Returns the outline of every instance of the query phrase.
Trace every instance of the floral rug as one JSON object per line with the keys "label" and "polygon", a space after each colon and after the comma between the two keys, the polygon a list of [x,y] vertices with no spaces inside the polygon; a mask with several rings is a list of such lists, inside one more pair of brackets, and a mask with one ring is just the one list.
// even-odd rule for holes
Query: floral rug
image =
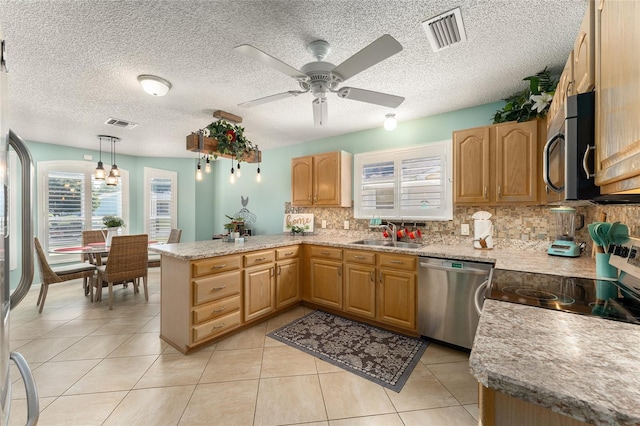
{"label": "floral rug", "polygon": [[269,334],[270,337],[315,356],[321,359],[379,384],[399,393],[427,347],[428,343],[422,340],[401,335],[366,324],[336,316],[322,311],[315,311]]}

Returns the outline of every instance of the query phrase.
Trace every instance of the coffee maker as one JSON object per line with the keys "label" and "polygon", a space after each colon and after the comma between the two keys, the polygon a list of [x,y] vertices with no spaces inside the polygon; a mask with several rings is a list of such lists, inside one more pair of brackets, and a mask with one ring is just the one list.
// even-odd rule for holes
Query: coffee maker
{"label": "coffee maker", "polygon": [[575,231],[584,228],[584,215],[577,215],[580,219],[580,226],[575,227],[576,211],[573,207],[558,207],[551,209],[552,229],[555,235],[555,239],[548,249],[548,255],[571,257],[578,257],[581,252],[581,246],[574,241],[575,237]]}

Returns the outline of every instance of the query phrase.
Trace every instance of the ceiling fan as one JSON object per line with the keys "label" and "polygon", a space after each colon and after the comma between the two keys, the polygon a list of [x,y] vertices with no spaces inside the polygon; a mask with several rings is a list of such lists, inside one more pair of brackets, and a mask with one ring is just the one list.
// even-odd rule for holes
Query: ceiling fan
{"label": "ceiling fan", "polygon": [[323,61],[330,51],[330,44],[323,40],[316,40],[309,44],[307,48],[317,60],[305,65],[299,70],[260,50],[248,44],[238,45],[234,50],[265,65],[285,74],[298,82],[302,90],[293,90],[253,100],[239,104],[240,107],[251,107],[273,101],[311,92],[315,98],[312,102],[315,125],[326,125],[328,117],[326,93],[336,93],[338,97],[349,99],[395,108],[401,104],[406,98],[389,94],[351,87],[345,87],[337,88],[339,84],[401,51],[403,47],[391,35],[385,34],[337,66]]}

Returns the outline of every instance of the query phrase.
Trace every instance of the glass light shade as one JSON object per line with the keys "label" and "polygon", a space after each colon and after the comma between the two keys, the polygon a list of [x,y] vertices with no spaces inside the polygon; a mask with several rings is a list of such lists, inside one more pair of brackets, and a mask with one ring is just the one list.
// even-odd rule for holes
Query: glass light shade
{"label": "glass light shade", "polygon": [[156,76],[150,75],[138,75],[138,80],[142,86],[144,91],[151,95],[156,96],[162,96],[166,95],[172,86],[170,82],[166,80]]}
{"label": "glass light shade", "polygon": [[119,177],[120,175],[120,170],[119,170],[117,165],[115,164],[113,164],[110,173],[113,173],[114,176]]}
{"label": "glass light shade", "polygon": [[240,163],[237,164],[237,170],[236,175],[239,179],[241,176]]}
{"label": "glass light shade", "polygon": [[200,163],[198,163],[195,177],[196,179],[196,181],[202,181],[203,179],[203,174],[202,169]]}
{"label": "glass light shade", "polygon": [[231,171],[231,172],[230,176],[229,181],[231,184],[235,183],[236,178],[235,180],[234,168],[232,166]]}
{"label": "glass light shade", "polygon": [[394,130],[395,129],[397,125],[397,121],[395,117],[395,114],[387,114],[384,122],[384,126],[385,130],[390,131]]}
{"label": "glass light shade", "polygon": [[95,170],[95,174],[94,175],[95,179],[100,180],[105,180],[106,176],[106,172],[101,161],[99,161],[97,166]]}
{"label": "glass light shade", "polygon": [[117,184],[117,178],[113,173],[113,171],[111,171],[105,180],[106,180],[106,185],[112,186],[116,186]]}

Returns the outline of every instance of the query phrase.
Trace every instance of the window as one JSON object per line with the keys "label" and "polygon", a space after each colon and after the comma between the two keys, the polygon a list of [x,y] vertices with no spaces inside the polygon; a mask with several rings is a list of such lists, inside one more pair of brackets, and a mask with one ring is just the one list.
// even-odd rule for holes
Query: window
{"label": "window", "polygon": [[452,167],[451,156],[451,140],[406,148],[363,153],[354,155],[354,192],[355,217],[361,219],[369,219],[375,216],[386,219],[429,220],[452,220],[453,214],[451,171]]}
{"label": "window", "polygon": [[[38,226],[40,239],[46,251],[61,247],[81,245],[81,231],[86,230],[103,228],[102,220],[103,216],[110,215],[120,216],[128,224],[128,171],[122,170],[117,186],[107,186],[105,181],[95,180],[93,175],[95,164],[91,162],[79,161],[48,161],[38,163],[39,191],[38,213],[39,221]],[[56,256],[55,260],[68,261],[74,256]]]}
{"label": "window", "polygon": [[175,172],[149,168],[144,168],[144,180],[145,184],[144,195],[144,216],[145,220],[144,227],[145,231],[149,236],[149,240],[166,241],[169,235],[171,229],[177,227],[177,198],[176,194],[177,180],[177,173]]}

